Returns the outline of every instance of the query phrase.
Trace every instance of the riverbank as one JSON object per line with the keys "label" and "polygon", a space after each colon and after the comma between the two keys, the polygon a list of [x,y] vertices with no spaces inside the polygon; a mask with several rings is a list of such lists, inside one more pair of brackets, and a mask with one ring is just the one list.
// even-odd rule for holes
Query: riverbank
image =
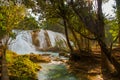
{"label": "riverbank", "polygon": [[[7,56],[6,56],[8,64],[9,74],[10,80],[44,80],[50,80],[48,79],[55,80],[66,80],[66,76],[67,76],[67,80],[71,80],[72,77],[72,80],[106,80],[120,80],[116,77],[111,75],[112,74],[102,75],[101,68],[101,57],[100,53],[94,53],[87,55],[87,54],[82,55],[77,61],[77,59],[74,61],[69,60],[69,58],[68,57],[64,57],[63,54],[58,55],[58,54],[55,55],[51,53],[49,54],[45,53],[39,54],[35,54],[33,53],[29,54],[19,55],[13,52],[9,51],[7,51]],[[120,60],[119,53],[114,53],[118,59],[119,60]],[[64,73],[66,74],[63,74]]]}
{"label": "riverbank", "polygon": [[[41,59],[40,58],[37,54],[36,57],[32,55],[27,56],[29,55],[19,55],[13,52],[9,51],[7,51],[7,53],[6,57],[7,61],[8,73],[10,80],[39,80],[37,79],[37,75],[38,71],[42,68],[41,67],[37,62],[38,60],[36,59]],[[36,63],[34,60],[33,62],[33,57],[35,61],[36,60]],[[43,62],[43,57],[42,60]],[[37,57],[39,58],[36,58]]]}
{"label": "riverbank", "polygon": [[37,73],[38,75],[38,70],[39,72],[41,68],[40,63],[51,63],[51,60],[53,60],[57,62],[61,61],[62,62],[66,61],[62,59],[60,59],[58,55],[53,53],[52,55],[52,53],[48,54],[47,53],[35,54],[34,53],[21,55],[17,54],[14,52],[8,50],[6,54],[7,54],[6,56],[8,67],[8,72],[9,72],[8,74],[10,78],[10,80],[38,80]]}

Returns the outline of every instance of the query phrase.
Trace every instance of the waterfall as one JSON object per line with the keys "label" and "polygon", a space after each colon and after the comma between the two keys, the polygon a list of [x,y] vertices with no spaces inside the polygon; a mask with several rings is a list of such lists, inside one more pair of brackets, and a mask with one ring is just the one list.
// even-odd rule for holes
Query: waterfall
{"label": "waterfall", "polygon": [[20,31],[22,32],[17,32],[16,39],[12,40],[11,44],[9,45],[9,49],[15,52],[20,53],[30,53],[35,51],[35,47],[34,46],[32,43],[32,38],[30,32],[32,31]]}
{"label": "waterfall", "polygon": [[62,48],[60,47],[65,48],[66,46],[66,40],[64,35],[60,33],[51,31],[49,30],[41,30],[43,29],[35,31],[29,30],[24,30],[20,31],[16,30],[14,31],[16,34],[16,39],[12,40],[11,44],[9,45],[9,49],[13,51],[21,54],[22,53],[33,53],[39,51],[45,50],[46,51],[52,48],[57,48],[55,47],[60,48]]}
{"label": "waterfall", "polygon": [[47,31],[51,42],[52,46],[56,46],[56,42],[63,41],[59,44],[62,44],[63,47],[66,47],[66,39],[64,35],[57,32],[54,32],[49,30]]}

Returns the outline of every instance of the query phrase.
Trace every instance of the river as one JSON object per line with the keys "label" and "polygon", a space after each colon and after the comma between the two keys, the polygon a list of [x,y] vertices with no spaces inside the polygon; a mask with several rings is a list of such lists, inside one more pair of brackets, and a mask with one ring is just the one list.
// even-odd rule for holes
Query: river
{"label": "river", "polygon": [[42,68],[38,74],[38,80],[78,80],[76,76],[73,74],[68,72],[67,67],[66,69],[66,64],[59,61],[53,61],[49,63],[42,63],[40,64]]}
{"label": "river", "polygon": [[57,57],[59,56],[53,55],[52,54],[52,58],[50,59],[52,59],[50,63],[40,63],[40,65],[42,68],[38,73],[38,80],[78,80],[80,79],[76,79],[78,78],[73,74],[68,71],[67,66],[67,64],[63,61],[67,61],[68,59],[68,58],[61,56]]}

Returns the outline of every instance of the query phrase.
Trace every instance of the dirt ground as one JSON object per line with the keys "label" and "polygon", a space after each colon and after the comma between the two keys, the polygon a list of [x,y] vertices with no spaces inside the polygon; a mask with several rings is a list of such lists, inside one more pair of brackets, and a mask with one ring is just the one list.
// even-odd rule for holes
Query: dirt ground
{"label": "dirt ground", "polygon": [[[82,79],[85,80],[120,80],[118,77],[108,72],[108,73],[103,75],[101,69],[101,57],[100,50],[95,50],[93,54],[92,52],[92,55],[86,56],[85,55],[81,57],[78,61],[69,61],[68,64],[72,65],[70,66],[69,67],[70,71],[73,72],[80,78],[84,78]],[[113,55],[117,58],[116,59],[120,61],[120,52],[116,51],[115,51]],[[79,79],[81,80],[83,80],[81,79]]]}

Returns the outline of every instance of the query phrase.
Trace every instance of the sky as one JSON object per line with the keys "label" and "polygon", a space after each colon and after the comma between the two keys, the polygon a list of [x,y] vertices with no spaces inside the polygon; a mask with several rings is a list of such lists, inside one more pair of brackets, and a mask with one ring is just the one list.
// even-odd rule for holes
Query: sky
{"label": "sky", "polygon": [[112,15],[113,18],[115,15],[114,10],[112,6],[115,5],[115,1],[113,0],[108,0],[110,1],[104,4],[103,5],[102,9],[103,7],[103,13],[107,15],[107,14]]}

